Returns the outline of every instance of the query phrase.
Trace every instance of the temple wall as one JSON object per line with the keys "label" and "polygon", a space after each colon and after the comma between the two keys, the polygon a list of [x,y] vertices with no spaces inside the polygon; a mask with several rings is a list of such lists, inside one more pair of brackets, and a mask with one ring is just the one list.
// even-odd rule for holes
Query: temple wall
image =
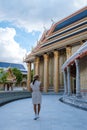
{"label": "temple wall", "polygon": [[80,77],[81,91],[82,95],[86,95],[85,94],[87,95],[87,56],[83,57],[80,61]]}
{"label": "temple wall", "polygon": [[64,83],[63,76],[63,72],[62,74],[61,68],[64,63],[66,60],[66,54],[64,52],[60,52],[59,59],[59,85],[60,89],[63,89]]}
{"label": "temple wall", "polygon": [[72,54],[73,54],[79,49],[81,45],[75,45],[77,46],[73,46],[72,49]]}
{"label": "temple wall", "polygon": [[54,57],[52,55],[49,59],[49,87],[52,87],[53,85],[53,79],[54,67]]}

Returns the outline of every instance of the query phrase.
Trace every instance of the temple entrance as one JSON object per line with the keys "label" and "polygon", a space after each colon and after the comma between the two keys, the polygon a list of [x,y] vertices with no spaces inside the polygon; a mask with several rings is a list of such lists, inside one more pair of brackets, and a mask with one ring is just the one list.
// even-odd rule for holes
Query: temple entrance
{"label": "temple entrance", "polygon": [[76,94],[76,67],[75,63],[70,67],[71,73],[70,71],[71,75],[71,83],[72,93],[75,94]]}
{"label": "temple entrance", "polygon": [[76,94],[76,79],[74,79],[74,86],[73,93]]}

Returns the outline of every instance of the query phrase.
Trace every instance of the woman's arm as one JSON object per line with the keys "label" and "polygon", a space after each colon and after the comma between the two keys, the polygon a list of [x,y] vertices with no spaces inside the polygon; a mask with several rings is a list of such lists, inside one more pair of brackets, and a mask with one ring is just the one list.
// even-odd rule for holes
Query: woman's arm
{"label": "woman's arm", "polygon": [[41,83],[40,86],[40,91],[43,91],[43,88]]}
{"label": "woman's arm", "polygon": [[30,92],[34,91],[32,89],[32,82],[30,85]]}

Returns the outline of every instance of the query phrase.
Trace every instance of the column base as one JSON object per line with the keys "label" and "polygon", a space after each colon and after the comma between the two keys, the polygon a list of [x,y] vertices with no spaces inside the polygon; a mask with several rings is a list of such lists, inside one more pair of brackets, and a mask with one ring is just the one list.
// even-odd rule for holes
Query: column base
{"label": "column base", "polygon": [[67,91],[66,93],[65,91],[63,95],[68,95]]}
{"label": "column base", "polygon": [[73,94],[69,93],[68,92],[68,96],[71,96]]}
{"label": "column base", "polygon": [[44,88],[43,92],[47,93],[48,92],[46,88]]}
{"label": "column base", "polygon": [[78,98],[82,98],[82,96],[79,92],[78,94],[76,94],[77,99]]}

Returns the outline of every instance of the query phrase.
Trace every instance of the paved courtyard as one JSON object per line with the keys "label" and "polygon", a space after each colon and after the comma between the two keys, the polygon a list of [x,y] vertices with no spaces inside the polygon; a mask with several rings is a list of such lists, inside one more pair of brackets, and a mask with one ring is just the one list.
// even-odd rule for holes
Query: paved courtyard
{"label": "paved courtyard", "polygon": [[15,101],[11,103],[5,105],[1,107],[0,108],[0,130],[87,130],[87,111],[84,111],[67,105],[62,103],[59,101],[58,100],[60,96],[54,95],[43,95],[42,98],[42,106],[40,116],[41,117],[37,120],[33,120],[34,116],[33,108],[32,103],[32,102],[31,98]]}

